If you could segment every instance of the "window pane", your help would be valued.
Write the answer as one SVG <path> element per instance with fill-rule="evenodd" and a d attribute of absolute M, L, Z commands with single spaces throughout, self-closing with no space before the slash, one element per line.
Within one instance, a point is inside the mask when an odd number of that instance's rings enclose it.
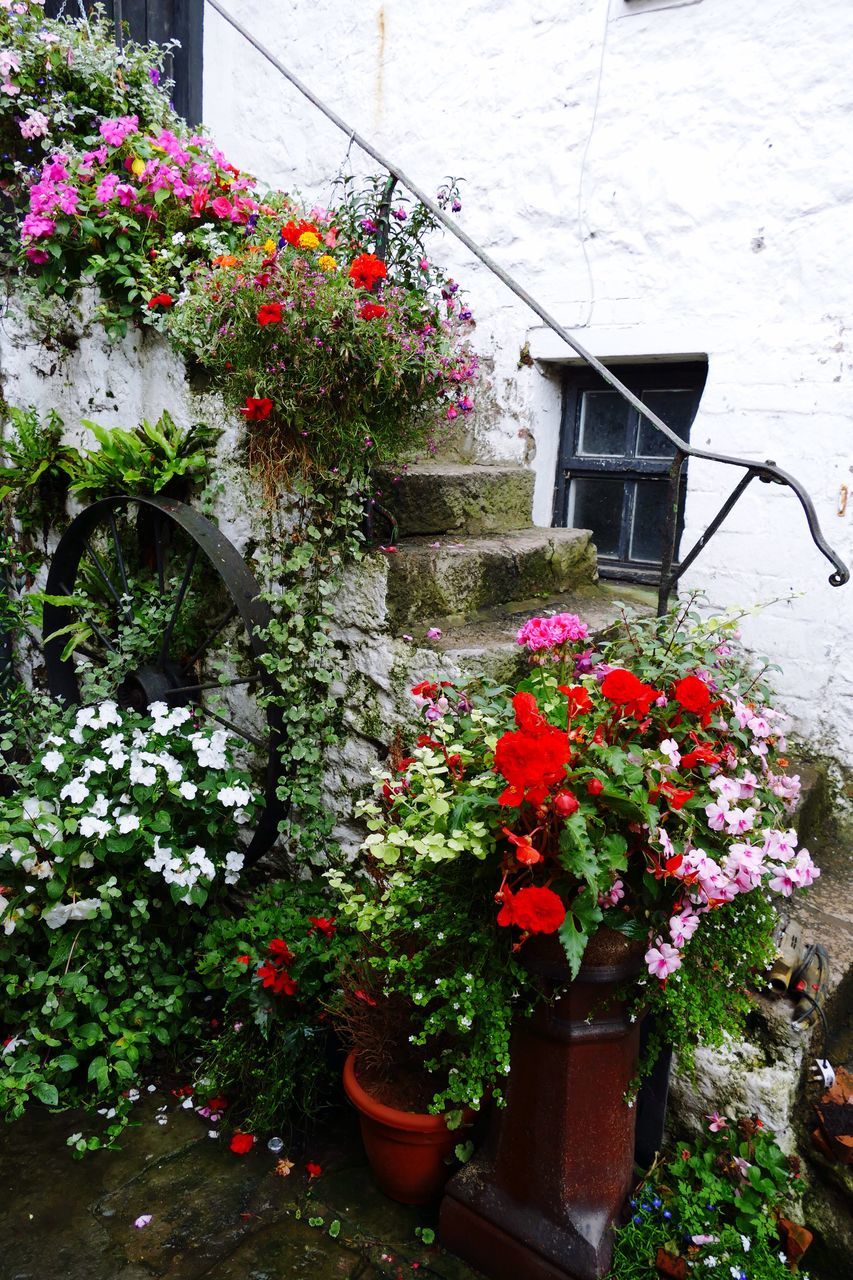
<path fill-rule="evenodd" d="M 638 481 L 636 487 L 629 558 L 633 561 L 660 563 L 663 533 L 666 517 L 668 484 L 663 481 Z"/>
<path fill-rule="evenodd" d="M 687 441 L 694 414 L 696 395 L 693 390 L 656 390 L 643 392 L 641 400 L 683 439 Z M 673 445 L 645 419 L 641 419 L 637 447 L 637 457 L 673 457 Z"/>
<path fill-rule="evenodd" d="M 620 479 L 610 479 L 583 477 L 574 477 L 570 483 L 570 493 L 568 523 L 569 527 L 590 529 L 599 555 L 605 557 L 617 557 L 620 552 L 620 539 L 624 482 Z"/>
<path fill-rule="evenodd" d="M 626 444 L 626 428 L 630 408 L 620 395 L 614 392 L 587 391 L 582 394 L 581 416 L 578 445 L 578 453 L 587 456 L 624 456 Z"/>

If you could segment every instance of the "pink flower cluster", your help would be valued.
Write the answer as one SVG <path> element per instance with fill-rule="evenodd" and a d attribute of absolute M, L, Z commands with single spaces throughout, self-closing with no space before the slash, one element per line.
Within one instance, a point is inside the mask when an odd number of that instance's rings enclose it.
<path fill-rule="evenodd" d="M 534 652 L 546 649 L 553 649 L 568 642 L 575 642 L 585 639 L 588 634 L 588 626 L 575 615 L 567 612 L 547 617 L 536 617 L 531 619 L 522 626 L 517 633 L 516 639 L 518 644 L 525 645 L 529 651 Z"/>
<path fill-rule="evenodd" d="M 105 142 L 77 158 L 57 153 L 47 159 L 29 187 L 29 211 L 20 228 L 29 260 L 43 263 L 49 256 L 40 248 L 32 250 L 33 241 L 53 236 L 56 227 L 51 215 L 103 218 L 113 209 L 127 210 L 154 222 L 159 217 L 159 192 L 165 191 L 171 199 L 184 203 L 189 217 L 196 219 L 211 218 L 244 225 L 260 206 L 249 193 L 253 188 L 252 180 L 229 165 L 224 155 L 200 134 L 183 140 L 165 128 L 156 137 L 139 133 L 136 114 L 103 121 L 98 131 Z M 30 128 L 40 128 L 40 121 L 34 120 Z M 128 155 L 122 150 L 128 142 Z"/>

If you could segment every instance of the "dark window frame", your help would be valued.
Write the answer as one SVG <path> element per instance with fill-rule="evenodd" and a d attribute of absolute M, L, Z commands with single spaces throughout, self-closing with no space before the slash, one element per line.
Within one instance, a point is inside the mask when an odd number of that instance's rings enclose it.
<path fill-rule="evenodd" d="M 572 480 L 587 477 L 628 481 L 623 485 L 620 521 L 620 554 L 614 557 L 599 555 L 599 572 L 602 577 L 644 583 L 656 583 L 659 577 L 660 561 L 631 561 L 626 553 L 631 533 L 636 487 L 630 481 L 658 479 L 663 484 L 668 476 L 671 458 L 636 456 L 631 450 L 637 430 L 638 411 L 631 409 L 626 418 L 623 453 L 606 456 L 580 454 L 579 449 L 583 400 L 585 392 L 610 390 L 607 383 L 593 370 L 585 366 L 568 366 L 564 374 L 560 442 L 555 480 L 553 522 L 556 527 L 568 524 Z M 636 395 L 658 390 L 693 391 L 694 398 L 687 441 L 699 406 L 707 375 L 707 361 L 693 359 L 681 361 L 638 361 L 630 363 L 607 362 L 607 367 Z M 682 483 L 678 515 L 677 541 L 683 532 L 686 483 Z"/>

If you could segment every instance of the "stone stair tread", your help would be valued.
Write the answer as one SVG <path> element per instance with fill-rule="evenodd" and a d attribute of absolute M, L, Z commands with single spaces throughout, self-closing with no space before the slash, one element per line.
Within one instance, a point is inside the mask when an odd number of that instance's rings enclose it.
<path fill-rule="evenodd" d="M 426 536 L 400 540 L 394 553 L 386 553 L 388 564 L 387 595 L 388 617 L 392 627 L 411 629 L 403 625 L 443 616 L 458 615 L 471 616 L 480 610 L 503 604 L 507 600 L 549 595 L 594 582 L 597 576 L 596 552 L 587 530 L 543 528 L 528 528 L 480 536 L 437 540 Z"/>
<path fill-rule="evenodd" d="M 530 526 L 534 483 L 533 471 L 514 463 L 489 463 L 485 464 L 430 460 L 412 466 L 398 474 L 387 468 L 378 472 L 377 500 L 397 518 L 401 537 L 446 533 L 475 534 L 507 531 Z"/>

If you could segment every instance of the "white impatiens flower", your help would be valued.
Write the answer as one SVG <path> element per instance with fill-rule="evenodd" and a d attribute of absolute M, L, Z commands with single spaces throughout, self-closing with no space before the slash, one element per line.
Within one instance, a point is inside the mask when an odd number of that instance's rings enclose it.
<path fill-rule="evenodd" d="M 237 851 L 231 851 L 226 854 L 225 865 L 225 874 L 224 878 L 226 884 L 236 884 L 239 878 L 239 874 L 244 864 L 244 855 Z"/>
<path fill-rule="evenodd" d="M 80 820 L 79 827 L 80 834 L 85 838 L 89 838 L 95 836 L 102 838 L 109 834 L 112 829 L 111 824 L 90 814 L 85 816 Z"/>
<path fill-rule="evenodd" d="M 80 729 L 93 725 L 98 717 L 98 712 L 96 708 L 90 706 L 79 709 L 76 715 L 75 723 L 77 728 Z"/>
<path fill-rule="evenodd" d="M 54 735 L 49 735 L 45 740 L 44 745 L 48 746 L 61 747 L 66 745 L 66 740 L 60 736 Z"/>
<path fill-rule="evenodd" d="M 135 814 L 126 813 L 118 817 L 117 824 L 120 834 L 126 834 L 139 829 L 140 825 L 139 817 Z"/>
<path fill-rule="evenodd" d="M 91 853 L 85 852 L 79 856 L 77 864 L 81 869 L 90 869 L 94 864 L 94 857 Z"/>
<path fill-rule="evenodd" d="M 196 797 L 198 790 L 198 786 L 194 783 L 187 781 L 185 781 L 180 784 L 179 790 L 182 797 L 188 800 L 192 800 Z"/>
<path fill-rule="evenodd" d="M 128 756 L 125 752 L 117 751 L 111 754 L 108 758 L 108 762 L 111 768 L 115 770 L 123 769 L 127 762 Z"/>
<path fill-rule="evenodd" d="M 106 700 L 100 704 L 98 711 L 98 721 L 99 727 L 104 728 L 114 725 L 121 725 L 122 721 L 121 715 L 115 702 L 111 700 Z"/>
<path fill-rule="evenodd" d="M 82 778 L 74 778 L 60 791 L 60 799 L 66 799 L 75 804 L 79 804 L 88 797 L 89 791 Z"/>
<path fill-rule="evenodd" d="M 109 803 L 106 797 L 100 792 L 91 807 L 91 812 L 94 817 L 102 819 L 106 817 L 109 809 Z"/>
<path fill-rule="evenodd" d="M 53 750 L 46 753 L 42 758 L 41 762 L 42 766 L 47 772 L 52 773 L 56 772 L 64 762 L 64 758 L 59 750 Z"/>
<path fill-rule="evenodd" d="M 156 770 L 152 765 L 144 763 L 142 759 L 139 755 L 134 755 L 131 759 L 129 774 L 130 780 L 132 784 L 150 787 L 155 785 L 156 781 Z"/>
<path fill-rule="evenodd" d="M 100 775 L 106 772 L 107 766 L 105 761 L 96 757 L 92 757 L 85 762 L 81 772 L 81 776 L 84 780 L 88 780 L 92 774 Z"/>
<path fill-rule="evenodd" d="M 247 788 L 227 786 L 219 790 L 217 797 L 223 805 L 230 807 L 244 806 L 250 802 L 252 798 L 252 793 Z"/>
<path fill-rule="evenodd" d="M 165 719 L 169 714 L 169 706 L 163 701 L 157 700 L 148 704 L 148 712 L 151 717 L 156 720 L 161 719 Z"/>
<path fill-rule="evenodd" d="M 42 920 L 50 929 L 56 929 L 62 926 L 70 920 L 84 920 L 92 918 L 100 908 L 102 901 L 98 898 L 82 899 L 75 902 L 57 904 L 46 912 L 42 912 Z"/>
<path fill-rule="evenodd" d="M 108 754 L 121 753 L 124 745 L 124 739 L 120 733 L 113 733 L 103 740 L 100 745 L 102 750 Z"/>

